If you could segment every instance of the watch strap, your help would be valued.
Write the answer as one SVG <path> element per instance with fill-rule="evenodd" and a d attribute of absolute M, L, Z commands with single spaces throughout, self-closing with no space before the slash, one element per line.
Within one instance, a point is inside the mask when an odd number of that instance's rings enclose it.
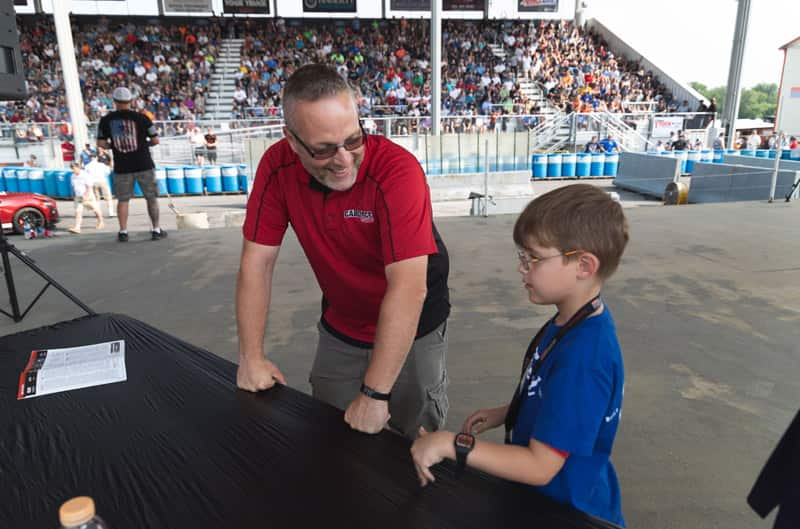
<path fill-rule="evenodd" d="M 391 393 L 381 393 L 363 383 L 360 388 L 360 392 L 370 398 L 377 400 L 385 401 L 389 401 L 391 397 Z"/>

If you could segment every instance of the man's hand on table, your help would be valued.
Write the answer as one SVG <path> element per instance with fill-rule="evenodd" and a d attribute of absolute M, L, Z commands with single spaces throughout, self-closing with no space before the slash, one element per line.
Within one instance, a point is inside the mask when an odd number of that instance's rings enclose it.
<path fill-rule="evenodd" d="M 372 434 L 379 433 L 386 425 L 390 419 L 390 415 L 388 409 L 388 402 L 374 399 L 360 393 L 350 404 L 345 412 L 344 418 L 346 423 L 350 425 L 353 429 L 366 433 Z"/>
<path fill-rule="evenodd" d="M 259 356 L 251 359 L 241 358 L 237 373 L 237 386 L 241 389 L 254 392 L 269 389 L 274 386 L 276 382 L 286 385 L 285 377 L 276 365 L 262 356 Z"/>

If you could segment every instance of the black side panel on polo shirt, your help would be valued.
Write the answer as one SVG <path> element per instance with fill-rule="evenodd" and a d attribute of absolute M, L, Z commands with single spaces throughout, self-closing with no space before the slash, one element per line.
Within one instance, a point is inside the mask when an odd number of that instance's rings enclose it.
<path fill-rule="evenodd" d="M 427 276 L 426 280 L 427 294 L 423 306 L 418 325 L 416 338 L 423 337 L 436 329 L 449 317 L 451 306 L 449 300 L 449 289 L 448 285 L 449 269 L 449 256 L 445 244 L 433 223 L 433 234 L 438 250 L 436 254 L 428 256 Z M 373 347 L 373 343 L 361 341 L 348 336 L 331 326 L 325 319 L 324 315 L 328 305 L 327 300 L 323 297 L 321 303 L 321 322 L 325 329 L 335 337 L 351 346 L 369 349 Z"/>

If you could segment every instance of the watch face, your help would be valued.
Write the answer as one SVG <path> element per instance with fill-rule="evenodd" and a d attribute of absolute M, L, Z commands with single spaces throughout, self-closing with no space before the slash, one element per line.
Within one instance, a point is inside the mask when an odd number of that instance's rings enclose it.
<path fill-rule="evenodd" d="M 463 433 L 459 433 L 456 437 L 455 441 L 457 446 L 469 449 L 473 448 L 474 442 L 474 436 L 467 434 Z"/>

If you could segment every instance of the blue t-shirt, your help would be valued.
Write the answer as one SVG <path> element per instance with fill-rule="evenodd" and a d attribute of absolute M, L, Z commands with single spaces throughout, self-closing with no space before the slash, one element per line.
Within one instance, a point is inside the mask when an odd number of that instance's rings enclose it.
<path fill-rule="evenodd" d="M 607 152 L 611 152 L 617 149 L 618 149 L 618 144 L 615 140 L 606 138 L 606 139 L 601 140 L 600 143 L 603 147 L 606 153 Z"/>
<path fill-rule="evenodd" d="M 525 394 L 512 435 L 512 444 L 528 446 L 531 438 L 569 454 L 562 468 L 549 484 L 536 488 L 547 496 L 599 518 L 624 526 L 619 485 L 610 457 L 621 414 L 624 378 L 622 354 L 616 335 L 615 325 L 607 306 L 602 313 L 585 320 L 569 331 L 549 353 L 531 381 L 530 367 L 523 383 Z M 551 323 L 546 331 L 534 356 L 534 361 L 560 328 Z"/>

